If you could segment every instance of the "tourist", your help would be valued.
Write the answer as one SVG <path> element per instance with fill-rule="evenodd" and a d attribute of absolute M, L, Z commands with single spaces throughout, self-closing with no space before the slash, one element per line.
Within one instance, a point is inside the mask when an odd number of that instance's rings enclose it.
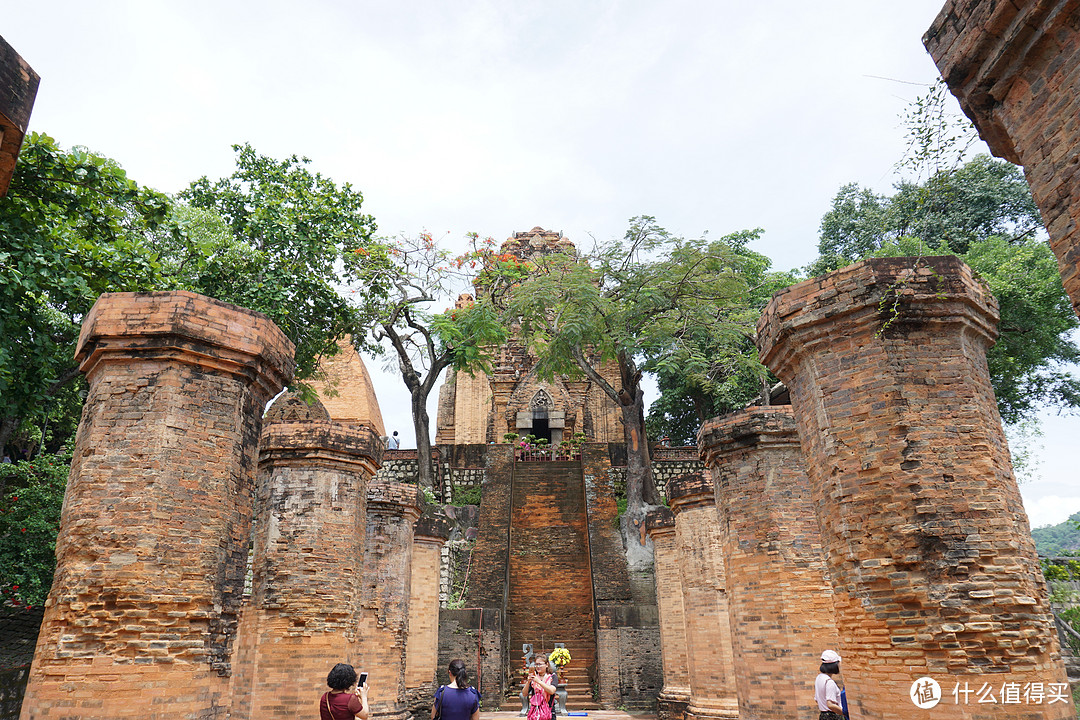
<path fill-rule="evenodd" d="M 821 656 L 821 664 L 819 668 L 819 674 L 816 679 L 814 696 L 819 712 L 819 720 L 843 720 L 843 709 L 841 703 L 841 696 L 840 685 L 842 681 L 839 666 L 841 659 L 838 653 L 832 650 L 825 650 Z"/>
<path fill-rule="evenodd" d="M 542 653 L 536 654 L 525 679 L 521 693 L 523 699 L 528 698 L 529 707 L 527 713 L 527 720 L 550 720 L 552 716 L 551 699 L 556 691 L 553 675 L 549 672 L 548 657 Z"/>
<path fill-rule="evenodd" d="M 479 694 L 475 688 L 469 687 L 469 675 L 462 660 L 456 659 L 449 664 L 449 674 L 451 679 L 449 685 L 440 686 L 436 692 L 432 708 L 432 720 L 437 717 L 441 720 L 479 720 Z"/>
<path fill-rule="evenodd" d="M 362 673 L 359 679 L 353 666 L 345 663 L 337 663 L 327 676 L 327 684 L 331 689 L 320 697 L 320 713 L 322 720 L 369 720 L 367 673 Z"/>
<path fill-rule="evenodd" d="M 387 441 L 387 449 L 396 450 L 400 448 L 400 443 L 398 435 L 398 431 L 394 431 L 391 436 Z"/>

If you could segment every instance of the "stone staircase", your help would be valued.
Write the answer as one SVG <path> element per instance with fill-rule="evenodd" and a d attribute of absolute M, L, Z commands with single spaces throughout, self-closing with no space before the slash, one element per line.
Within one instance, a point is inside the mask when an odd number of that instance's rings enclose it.
<path fill-rule="evenodd" d="M 593 702 L 588 668 L 595 666 L 596 656 L 591 573 L 583 480 L 580 462 L 515 462 L 512 493 L 507 612 L 510 657 L 517 661 L 523 643 L 531 643 L 536 651 L 550 652 L 556 642 L 565 643 L 573 661 L 564 670 L 569 710 L 596 709 L 600 706 Z M 520 701 L 510 697 L 504 709 L 520 709 Z M 520 684 L 512 690 L 516 697 Z"/>

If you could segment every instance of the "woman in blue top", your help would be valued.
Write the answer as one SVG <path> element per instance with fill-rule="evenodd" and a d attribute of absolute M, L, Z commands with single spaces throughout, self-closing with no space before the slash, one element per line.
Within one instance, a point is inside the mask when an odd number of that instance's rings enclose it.
<path fill-rule="evenodd" d="M 431 716 L 433 720 L 438 715 L 441 720 L 479 720 L 479 693 L 473 688 L 468 686 L 469 680 L 469 675 L 462 660 L 456 659 L 449 664 L 450 683 L 444 686 L 440 686 L 436 692 Z"/>

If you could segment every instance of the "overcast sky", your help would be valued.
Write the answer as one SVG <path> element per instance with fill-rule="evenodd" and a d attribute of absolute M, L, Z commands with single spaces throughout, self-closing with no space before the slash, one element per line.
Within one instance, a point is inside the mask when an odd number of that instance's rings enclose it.
<path fill-rule="evenodd" d="M 885 193 L 897 179 L 894 169 L 906 146 L 899 115 L 937 76 L 920 40 L 943 0 L 852 0 L 845 2 L 566 1 L 262 2 L 37 0 L 6 6 L 1 34 L 42 77 L 30 129 L 49 133 L 65 146 L 83 145 L 118 160 L 136 181 L 173 193 L 204 174 L 216 178 L 232 172 L 232 143 L 249 142 L 264 155 L 308 155 L 317 171 L 360 189 L 383 234 L 428 232 L 455 240 L 471 230 L 500 239 L 537 225 L 563 232 L 578 244 L 621 236 L 630 217 L 648 213 L 673 232 L 690 236 L 760 227 L 766 231 L 754 248 L 772 258 L 778 270 L 801 266 L 814 259 L 819 221 L 840 185 L 853 181 Z M 1047 419 L 1040 481 L 1021 485 L 1033 526 L 1055 522 L 1080 509 L 1080 493 L 1066 464 L 1080 419 Z M 387 430 L 397 429 L 414 446 L 404 386 L 371 362 Z"/>

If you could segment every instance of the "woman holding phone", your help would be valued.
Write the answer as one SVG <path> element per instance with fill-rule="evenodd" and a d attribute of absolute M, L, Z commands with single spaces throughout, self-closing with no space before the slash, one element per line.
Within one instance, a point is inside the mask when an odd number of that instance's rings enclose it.
<path fill-rule="evenodd" d="M 520 696 L 528 699 L 529 707 L 527 713 L 527 720 L 551 720 L 552 716 L 551 699 L 556 691 L 555 679 L 549 668 L 547 654 L 539 653 L 535 655 L 533 663 L 529 668 Z"/>
<path fill-rule="evenodd" d="M 330 690 L 322 695 L 319 702 L 321 720 L 369 720 L 367 675 L 366 671 L 358 677 L 354 667 L 345 663 L 337 663 L 327 676 L 327 684 Z"/>

